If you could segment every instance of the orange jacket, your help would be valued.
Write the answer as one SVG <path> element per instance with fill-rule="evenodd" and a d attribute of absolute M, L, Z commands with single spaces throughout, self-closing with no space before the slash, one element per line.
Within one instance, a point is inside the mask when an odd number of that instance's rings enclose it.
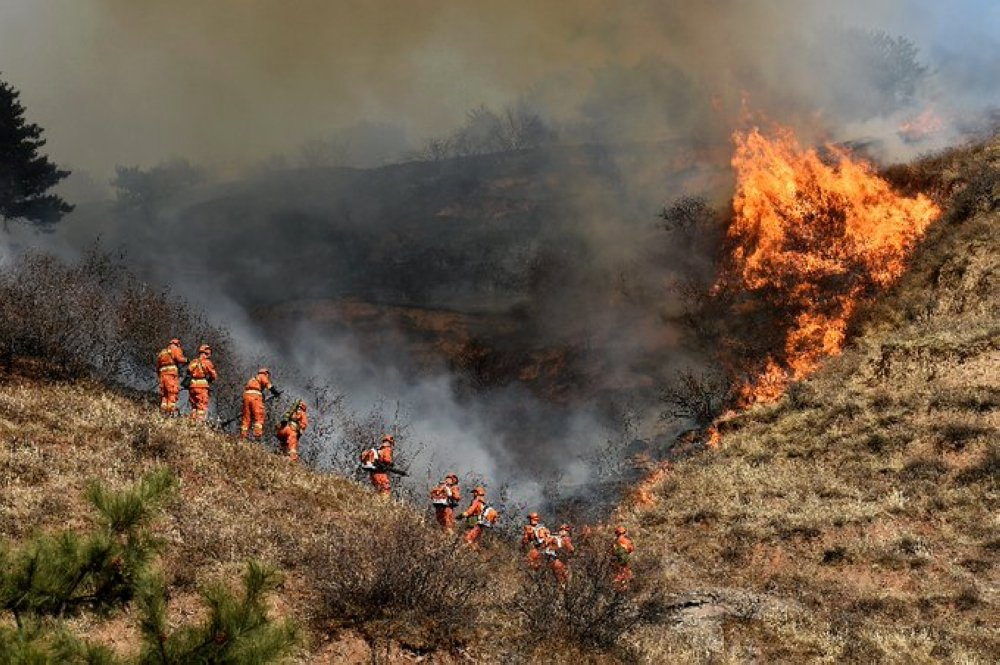
<path fill-rule="evenodd" d="M 291 416 L 288 425 L 293 428 L 299 433 L 303 432 L 307 429 L 308 421 L 307 413 L 298 408 Z"/>
<path fill-rule="evenodd" d="M 248 380 L 244 388 L 244 393 L 263 395 L 263 390 L 269 390 L 273 388 L 273 385 L 267 376 L 259 374 Z"/>
<path fill-rule="evenodd" d="M 207 388 L 211 382 L 218 378 L 217 372 L 212 362 L 209 358 L 200 355 L 188 365 L 188 371 L 192 377 L 191 386 Z"/>
<path fill-rule="evenodd" d="M 442 482 L 431 490 L 430 495 L 432 504 L 439 506 L 445 506 L 453 508 L 460 502 L 460 490 L 458 484 L 450 485 L 446 482 Z"/>
<path fill-rule="evenodd" d="M 170 344 L 159 352 L 157 356 L 157 370 L 161 373 L 169 373 L 178 374 L 178 366 L 187 363 L 187 359 L 185 358 L 181 349 L 178 345 Z"/>
<path fill-rule="evenodd" d="M 542 524 L 540 523 L 535 525 L 529 524 L 524 525 L 521 544 L 523 549 L 530 545 L 536 547 L 541 547 L 550 536 L 550 531 Z"/>
<path fill-rule="evenodd" d="M 391 466 L 393 463 L 393 452 L 391 446 L 386 445 L 381 447 L 378 451 L 378 458 L 381 463 L 386 466 Z"/>
<path fill-rule="evenodd" d="M 479 517 L 484 509 L 485 507 L 485 502 L 479 497 L 477 496 L 473 498 L 471 505 L 461 514 L 461 518 Z"/>
<path fill-rule="evenodd" d="M 564 554 L 572 554 L 575 550 L 570 536 L 561 531 L 559 535 L 551 535 L 547 537 L 543 549 L 543 553 L 547 556 L 553 559 L 557 558 Z"/>
<path fill-rule="evenodd" d="M 612 548 L 613 553 L 622 565 L 626 565 L 635 549 L 633 542 L 627 535 L 623 534 L 624 535 L 617 536 Z"/>

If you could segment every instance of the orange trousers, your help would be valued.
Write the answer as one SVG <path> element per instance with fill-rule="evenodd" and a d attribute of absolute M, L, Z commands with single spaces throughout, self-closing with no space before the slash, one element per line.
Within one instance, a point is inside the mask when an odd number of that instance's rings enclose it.
<path fill-rule="evenodd" d="M 454 511 L 451 506 L 434 504 L 435 518 L 438 524 L 443 528 L 447 530 L 453 530 L 455 522 L 454 517 Z"/>
<path fill-rule="evenodd" d="M 160 410 L 165 415 L 175 415 L 178 411 L 177 403 L 179 399 L 180 387 L 180 381 L 177 373 L 165 372 L 159 373 L 159 385 L 161 397 Z"/>
<path fill-rule="evenodd" d="M 482 534 L 483 529 L 481 525 L 477 524 L 467 531 L 463 538 L 466 543 L 470 545 L 473 545 L 477 543 Z"/>
<path fill-rule="evenodd" d="M 188 391 L 191 410 L 191 419 L 197 421 L 205 421 L 207 417 L 207 413 L 209 406 L 209 388 L 191 386 Z"/>
<path fill-rule="evenodd" d="M 634 575 L 631 569 L 628 565 L 621 565 L 614 579 L 614 585 L 617 590 L 622 591 L 627 591 L 634 576 Z"/>
<path fill-rule="evenodd" d="M 551 561 L 551 569 L 557 580 L 561 584 L 565 584 L 568 580 L 568 568 L 566 564 L 558 558 Z"/>
<path fill-rule="evenodd" d="M 542 556 L 540 551 L 535 546 L 531 546 L 527 553 L 526 557 L 529 568 L 536 570 L 542 565 Z"/>
<path fill-rule="evenodd" d="M 371 483 L 378 493 L 385 495 L 389 495 L 391 492 L 391 487 L 388 473 L 380 472 L 374 472 L 370 474 L 370 479 Z"/>
<path fill-rule="evenodd" d="M 263 436 L 263 431 L 265 419 L 265 414 L 263 398 L 261 394 L 248 394 L 244 393 L 242 407 L 242 419 L 240 433 L 241 439 L 246 439 L 252 423 L 253 437 L 259 439 Z"/>
<path fill-rule="evenodd" d="M 298 461 L 297 446 L 299 436 L 296 429 L 287 425 L 277 431 L 277 437 L 282 444 L 289 458 L 293 461 Z"/>

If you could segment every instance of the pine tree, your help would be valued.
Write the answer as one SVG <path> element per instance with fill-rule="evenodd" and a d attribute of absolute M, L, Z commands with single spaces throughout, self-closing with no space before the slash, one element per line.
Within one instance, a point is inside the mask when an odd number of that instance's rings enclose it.
<path fill-rule="evenodd" d="M 202 591 L 202 597 L 209 610 L 209 615 L 200 625 L 184 626 L 169 634 L 166 619 L 165 587 L 162 581 L 152 577 L 137 600 L 142 618 L 143 647 L 139 660 L 140 665 L 181 665 L 185 663 L 268 663 L 280 658 L 299 642 L 299 631 L 291 621 L 274 622 L 268 615 L 265 601 L 266 595 L 280 584 L 281 578 L 272 568 L 250 561 L 244 574 L 242 595 L 233 594 L 224 584 L 213 584 Z"/>
<path fill-rule="evenodd" d="M 105 610 L 130 600 L 159 545 L 147 528 L 177 483 L 168 470 L 161 470 L 145 476 L 134 488 L 112 494 L 98 484 L 92 484 L 88 490 L 88 499 L 100 514 L 100 527 L 89 533 L 79 534 L 67 531 L 53 535 L 41 533 L 15 551 L 0 550 L 0 611 L 10 611 L 19 627 L 23 618 L 61 617 L 84 609 Z"/>
<path fill-rule="evenodd" d="M 74 208 L 58 196 L 46 192 L 68 175 L 68 171 L 60 170 L 43 155 L 38 152 L 45 144 L 40 126 L 25 121 L 25 109 L 19 102 L 20 92 L 0 79 L 0 217 L 6 222 L 10 220 L 26 220 L 41 226 L 51 226 Z"/>
<path fill-rule="evenodd" d="M 149 527 L 176 489 L 177 479 L 164 468 L 146 475 L 134 487 L 115 493 L 95 482 L 88 487 L 87 498 L 100 515 L 96 529 L 84 534 L 69 532 L 39 535 L 16 548 L 0 547 L 0 620 L 7 611 L 14 619 L 13 625 L 0 621 L 0 665 L 30 663 L 63 663 L 97 665 L 116 665 L 134 662 L 144 665 L 161 665 L 191 663 L 261 664 L 272 662 L 287 654 L 299 641 L 299 629 L 290 621 L 275 621 L 267 615 L 266 596 L 280 584 L 281 578 L 273 569 L 251 561 L 243 578 L 243 593 L 235 595 L 221 582 L 204 589 L 202 596 L 210 611 L 203 623 L 169 630 L 167 622 L 167 588 L 161 577 L 151 570 L 153 558 L 161 544 Z M 90 644 L 71 633 L 63 622 L 64 617 L 84 611 L 102 612 L 125 605 L 135 599 L 141 617 L 142 649 L 137 658 L 124 658 L 105 647 Z"/>

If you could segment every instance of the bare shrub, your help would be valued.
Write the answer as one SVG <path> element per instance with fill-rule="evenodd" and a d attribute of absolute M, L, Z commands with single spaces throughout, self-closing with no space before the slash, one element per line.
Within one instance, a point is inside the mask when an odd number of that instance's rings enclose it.
<path fill-rule="evenodd" d="M 581 645 L 600 652 L 624 652 L 622 638 L 631 631 L 660 621 L 669 610 L 659 591 L 640 570 L 626 592 L 617 588 L 614 580 L 619 567 L 609 548 L 600 546 L 607 544 L 597 540 L 581 542 L 571 561 L 568 581 L 562 586 L 548 567 L 526 573 L 523 584 L 511 602 L 510 610 L 520 617 L 523 637 L 518 644 L 530 655 L 542 641 Z"/>
<path fill-rule="evenodd" d="M 356 628 L 374 640 L 394 639 L 409 647 L 424 650 L 458 646 L 472 639 L 484 609 L 484 581 L 489 575 L 488 553 L 472 550 L 458 540 L 415 521 L 412 515 L 374 511 L 370 514 L 379 524 L 353 524 L 340 530 L 323 545 L 319 545 L 306 555 L 304 563 L 322 593 L 322 614 L 318 619 L 325 629 Z"/>
<path fill-rule="evenodd" d="M 88 377 L 133 387 L 150 388 L 155 382 L 154 355 L 172 335 L 192 341 L 210 343 L 222 359 L 223 368 L 231 345 L 228 333 L 210 325 L 184 302 L 170 297 L 169 292 L 152 289 L 126 270 L 120 261 L 94 247 L 76 265 L 67 265 L 50 255 L 30 251 L 0 268 L 0 353 L 9 368 L 15 357 L 42 359 L 47 372 L 55 376 L 79 378 Z"/>
<path fill-rule="evenodd" d="M 685 370 L 678 373 L 673 381 L 661 390 L 660 401 L 666 406 L 661 415 L 661 419 L 687 419 L 693 421 L 699 427 L 709 426 L 732 398 L 732 381 L 722 373 L 714 370 Z"/>

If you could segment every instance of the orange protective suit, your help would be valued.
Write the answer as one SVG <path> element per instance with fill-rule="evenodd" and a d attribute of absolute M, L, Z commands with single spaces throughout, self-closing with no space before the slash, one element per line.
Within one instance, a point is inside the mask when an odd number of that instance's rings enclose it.
<path fill-rule="evenodd" d="M 306 431 L 308 424 L 307 409 L 305 403 L 300 400 L 293 409 L 283 420 L 284 424 L 280 426 L 277 431 L 277 437 L 284 448 L 289 458 L 293 461 L 298 461 L 297 446 L 300 436 Z"/>
<path fill-rule="evenodd" d="M 540 568 L 542 561 L 542 549 L 547 540 L 550 536 L 550 531 L 542 524 L 540 524 L 537 517 L 529 518 L 529 523 L 524 525 L 522 534 L 521 547 L 526 554 L 526 558 L 529 568 L 534 569 Z"/>
<path fill-rule="evenodd" d="M 186 364 L 187 360 L 184 355 L 179 340 L 173 339 L 169 345 L 158 353 L 156 361 L 161 399 L 160 406 L 161 413 L 165 415 L 176 415 L 178 411 L 178 404 L 180 389 L 179 366 Z"/>
<path fill-rule="evenodd" d="M 432 489 L 430 495 L 437 523 L 444 529 L 449 531 L 453 530 L 455 522 L 454 511 L 461 499 L 461 492 L 455 474 L 450 474 L 439 485 Z"/>
<path fill-rule="evenodd" d="M 479 518 L 482 514 L 486 506 L 484 494 L 475 494 L 471 504 L 460 516 L 462 519 L 469 520 L 473 517 L 477 522 L 469 528 L 463 538 L 466 543 L 470 545 L 476 544 L 482 534 L 483 527 L 479 522 Z"/>
<path fill-rule="evenodd" d="M 209 407 L 210 391 L 210 384 L 218 378 L 217 372 L 212 362 L 209 358 L 210 353 L 200 352 L 198 357 L 188 365 L 188 371 L 191 377 L 191 383 L 188 389 L 192 420 L 199 421 L 205 421 Z"/>
<path fill-rule="evenodd" d="M 371 483 L 376 490 L 380 495 L 387 496 L 391 494 L 391 486 L 388 472 L 380 470 L 369 471 Z M 393 462 L 393 458 L 392 445 L 387 441 L 383 440 L 377 452 L 377 459 L 379 464 L 384 467 L 392 466 Z"/>
<path fill-rule="evenodd" d="M 242 419 L 240 431 L 240 439 L 246 439 L 252 424 L 253 438 L 260 439 L 263 435 L 263 429 L 266 416 L 264 406 L 263 391 L 273 389 L 269 373 L 259 372 L 254 377 L 248 380 L 244 388 L 242 407 Z"/>
<path fill-rule="evenodd" d="M 566 584 L 568 580 L 569 574 L 568 565 L 565 560 L 567 557 L 575 552 L 575 548 L 572 542 L 571 536 L 568 530 L 561 529 L 557 535 L 549 537 L 543 550 L 544 555 L 549 559 L 551 570 L 560 584 Z"/>
<path fill-rule="evenodd" d="M 615 575 L 614 582 L 615 588 L 621 591 L 627 590 L 634 576 L 629 564 L 631 556 L 634 551 L 634 544 L 622 528 L 616 529 L 616 537 L 612 547 L 612 551 L 618 562 L 618 570 Z"/>

